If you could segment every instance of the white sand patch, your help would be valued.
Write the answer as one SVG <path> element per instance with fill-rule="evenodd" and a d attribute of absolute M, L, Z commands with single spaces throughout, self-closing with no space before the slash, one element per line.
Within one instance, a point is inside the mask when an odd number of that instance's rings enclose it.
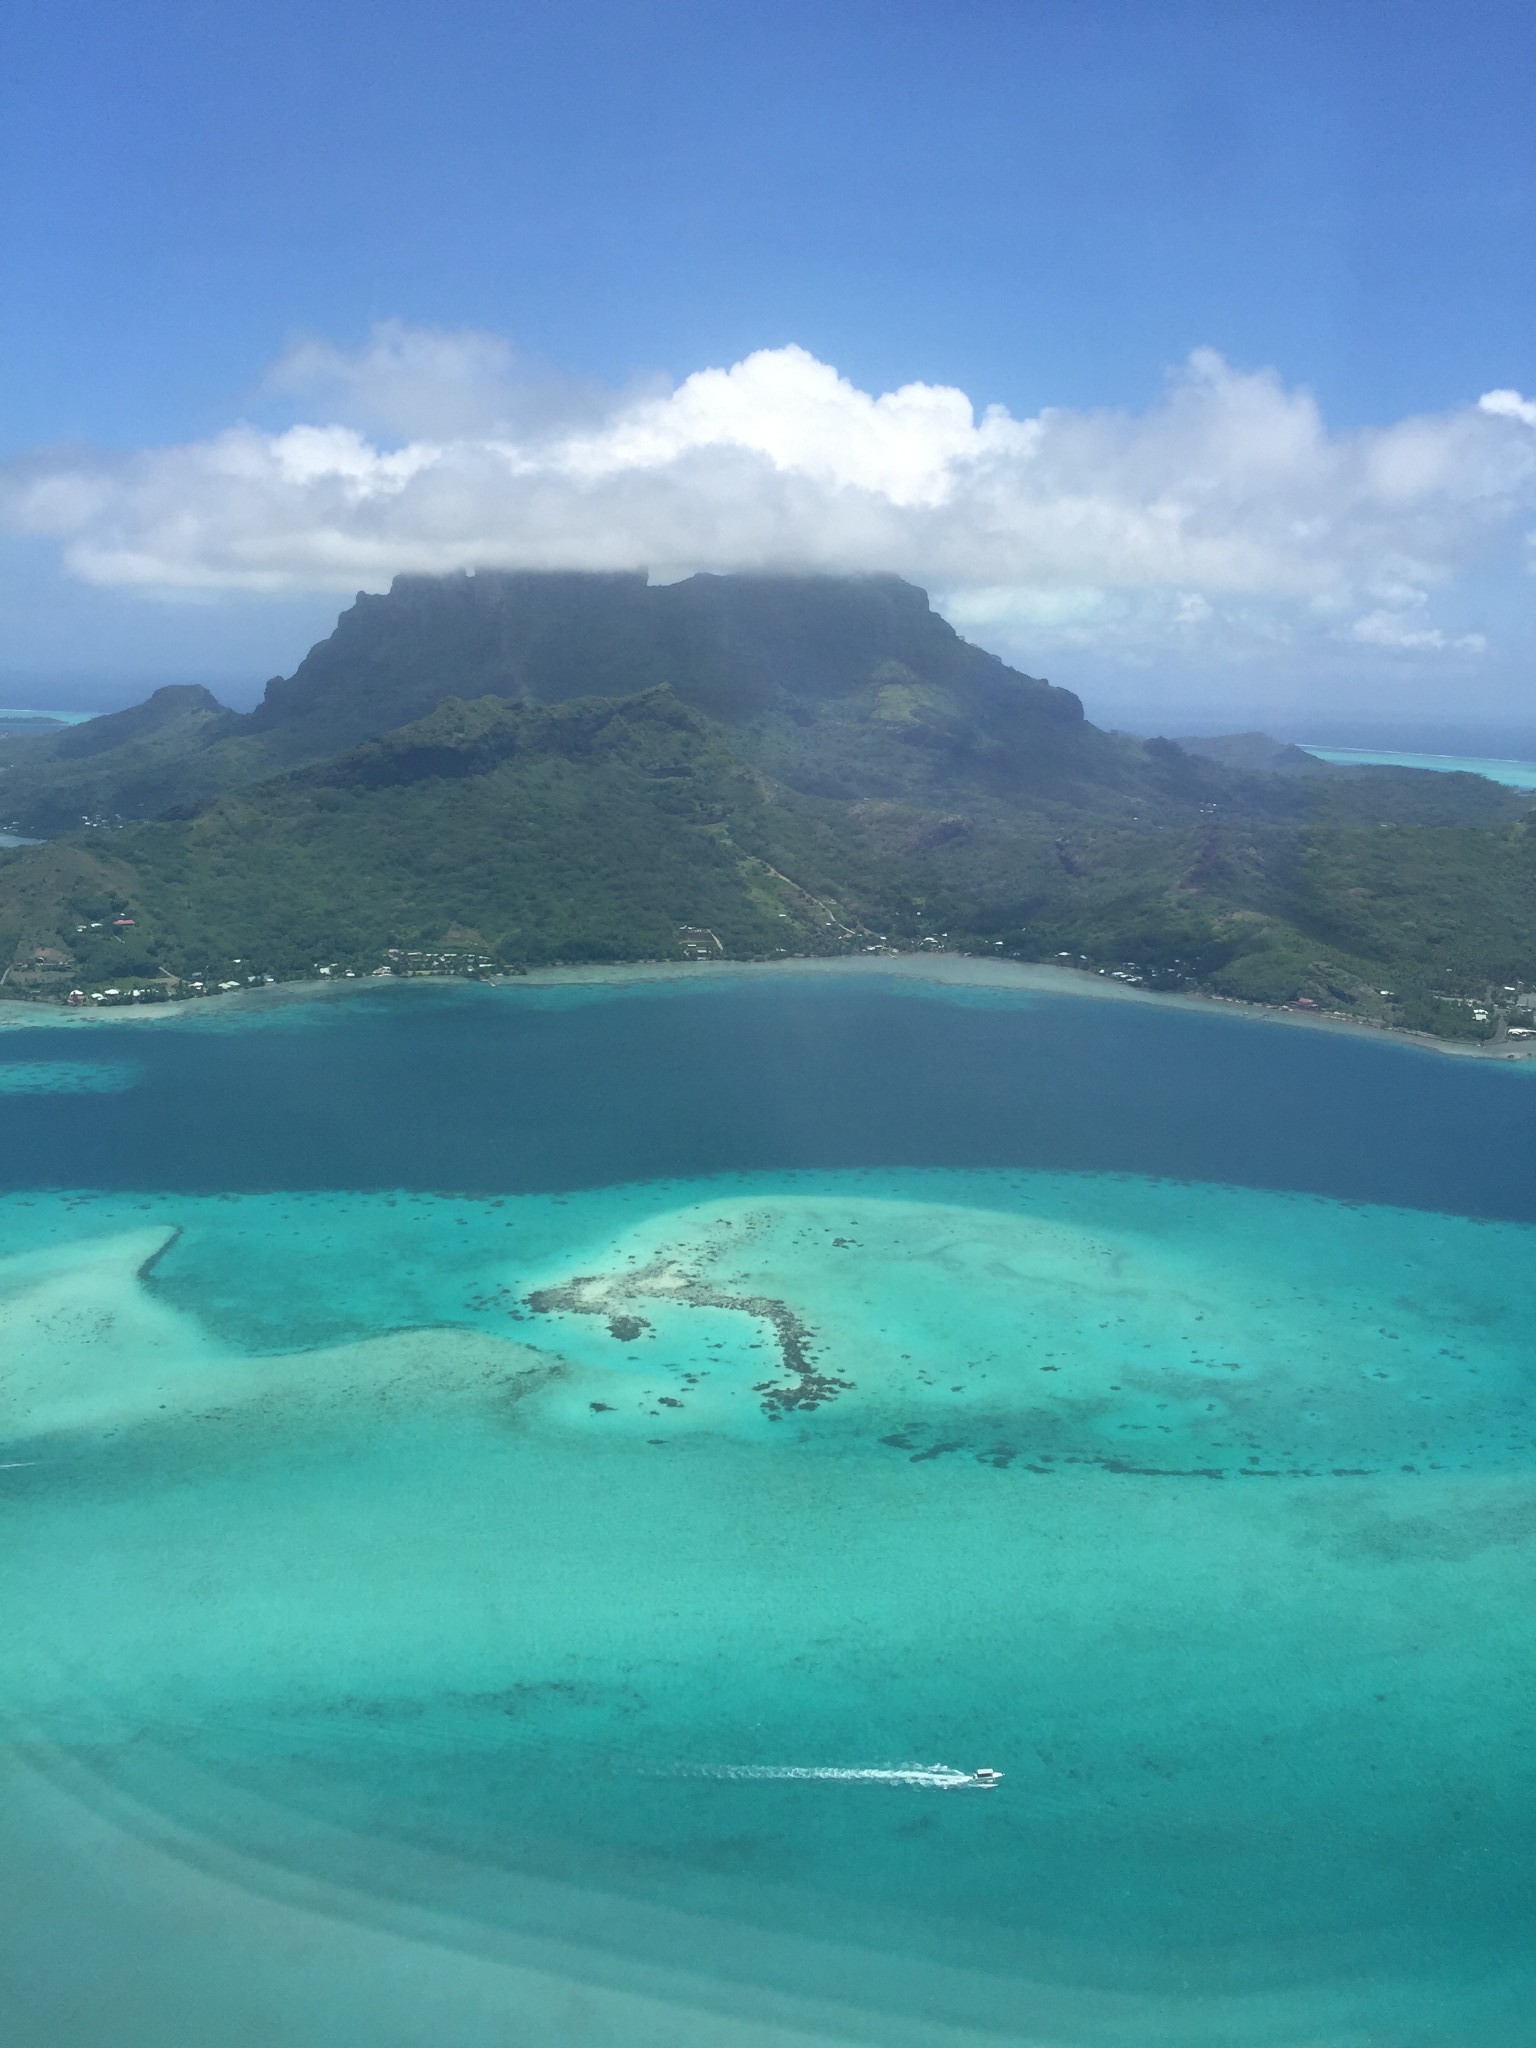
<path fill-rule="evenodd" d="M 79 1432 L 118 1432 L 264 1404 L 294 1410 L 382 1400 L 423 1401 L 463 1395 L 515 1403 L 561 1372 L 559 1360 L 503 1338 L 458 1330 L 408 1331 L 309 1353 L 257 1357 L 239 1354 L 211 1337 L 194 1318 L 170 1306 L 144 1284 L 143 1271 L 174 1239 L 175 1232 L 156 1227 L 75 1246 L 0 1260 L 0 1435 L 14 1447 Z"/>

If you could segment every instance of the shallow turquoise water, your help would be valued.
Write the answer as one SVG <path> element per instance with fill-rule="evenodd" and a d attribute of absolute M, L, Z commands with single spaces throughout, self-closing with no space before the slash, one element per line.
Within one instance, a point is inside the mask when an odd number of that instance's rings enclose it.
<path fill-rule="evenodd" d="M 1346 765 L 1379 765 L 1411 768 L 1439 772 L 1458 772 L 1475 774 L 1516 789 L 1536 791 L 1536 762 L 1487 757 L 1475 757 L 1308 746 L 1305 750 L 1326 761 Z"/>
<path fill-rule="evenodd" d="M 1533 1431 L 1536 1225 L 1435 1210 L 1423 1198 L 1384 1205 L 1291 1187 L 1039 1165 L 816 1164 L 538 1188 L 254 1187 L 231 1149 L 223 1186 L 47 1192 L 54 1157 L 0 1199 L 0 1549 L 8 1866 L 0 1952 L 22 2041 L 539 2042 L 1524 2043 L 1532 1994 Z M 740 1031 L 746 1013 L 678 994 L 667 1003 L 606 999 L 557 1111 L 575 1128 L 591 1111 L 594 1045 L 656 1074 L 682 1026 Z M 975 1068 L 998 1105 L 1016 1060 L 1060 1048 L 1061 1010 L 983 1004 Z M 1530 1077 L 1418 1058 L 1401 1069 L 1430 1129 L 1437 1090 L 1488 1089 L 1489 1115 L 1524 1128 Z M 1007 1773 L 996 1793 L 730 1772 L 940 1762 Z M 326 1024 L 366 1096 L 368 1029 L 409 1042 L 443 1007 L 426 1000 Z M 915 1008 L 944 1044 L 962 1029 L 949 996 L 878 998 L 886 1039 Z M 1232 1022 L 1224 1041 L 1262 1099 L 1279 1035 Z M 89 1046 L 146 1074 L 178 1056 L 160 1026 Z M 1211 1044 L 1178 1020 L 1143 1081 L 1154 1093 Z M 851 996 L 832 983 L 807 999 L 833 1042 Z M 1075 1003 L 1079 1040 L 1141 1026 Z M 493 1034 L 527 1013 L 503 1004 L 467 1013 Z M 121 1116 L 131 1091 L 55 1110 Z M 809 1034 L 796 1065 L 801 1100 L 819 1086 Z M 344 1089 L 327 1140 L 346 1167 Z M 48 1103 L 11 1095 L 21 1131 Z"/>

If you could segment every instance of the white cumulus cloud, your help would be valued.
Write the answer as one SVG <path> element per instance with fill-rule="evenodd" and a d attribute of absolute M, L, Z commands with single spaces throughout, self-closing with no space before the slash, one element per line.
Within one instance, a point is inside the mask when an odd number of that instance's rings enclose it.
<path fill-rule="evenodd" d="M 613 404 L 612 395 L 555 377 L 521 359 L 504 337 L 478 329 L 452 331 L 388 321 L 377 324 L 361 349 L 345 350 L 322 336 L 297 337 L 268 370 L 261 384 L 262 399 L 316 409 L 321 417 L 397 441 L 551 432 L 557 425 L 599 415 Z"/>
<path fill-rule="evenodd" d="M 1184 645 L 1204 634 L 1275 645 L 1312 632 L 1403 652 L 1475 652 L 1477 635 L 1445 633 L 1429 616 L 1429 596 L 1499 549 L 1536 504 L 1536 404 L 1506 390 L 1448 411 L 1349 432 L 1332 432 L 1313 398 L 1268 370 L 1241 371 L 1211 351 L 1196 351 L 1147 411 L 1047 409 L 1027 418 L 975 406 L 962 390 L 923 382 L 870 394 L 798 346 L 768 349 L 662 388 L 600 397 L 531 380 L 499 337 L 386 326 L 354 353 L 321 341 L 298 342 L 270 372 L 265 390 L 312 414 L 280 430 L 240 423 L 209 439 L 118 456 L 39 450 L 0 471 L 0 518 L 18 531 L 55 538 L 74 574 L 99 584 L 165 589 L 382 589 L 396 572 L 488 567 L 646 568 L 665 577 L 700 569 L 895 571 L 942 591 L 956 620 L 1030 623 L 1048 641 Z"/>
<path fill-rule="evenodd" d="M 1438 652 L 1450 649 L 1476 654 L 1486 651 L 1486 636 L 1476 633 L 1452 635 L 1428 622 L 1426 601 L 1419 592 L 1392 607 L 1382 607 L 1362 615 L 1352 622 L 1348 637 L 1359 644 L 1378 648 L 1428 652 Z"/>
<path fill-rule="evenodd" d="M 1518 392 L 1508 389 L 1497 389 L 1484 394 L 1479 402 L 1480 409 L 1494 416 L 1515 419 L 1536 428 L 1536 401 L 1526 399 Z"/>

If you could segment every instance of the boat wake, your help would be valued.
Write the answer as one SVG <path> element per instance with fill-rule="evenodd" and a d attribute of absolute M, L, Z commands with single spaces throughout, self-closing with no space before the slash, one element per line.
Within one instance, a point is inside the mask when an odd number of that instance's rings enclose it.
<path fill-rule="evenodd" d="M 669 1775 L 737 1782 L 809 1781 L 872 1784 L 946 1791 L 990 1789 L 1000 1781 L 1002 1773 L 991 1770 L 965 1771 L 942 1764 L 908 1764 L 850 1767 L 792 1765 L 698 1765 L 677 1765 Z"/>

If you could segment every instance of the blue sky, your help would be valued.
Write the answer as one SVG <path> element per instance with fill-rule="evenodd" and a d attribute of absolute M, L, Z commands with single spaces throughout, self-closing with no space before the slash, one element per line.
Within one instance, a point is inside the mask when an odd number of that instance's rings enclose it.
<path fill-rule="evenodd" d="M 355 587 L 459 559 L 647 561 L 659 575 L 726 566 L 893 567 L 929 583 L 964 629 L 1115 712 L 1137 703 L 1238 712 L 1281 705 L 1521 714 L 1535 684 L 1530 534 L 1536 509 L 1536 10 L 1517 4 L 901 4 L 370 4 L 118 6 L 62 0 L 13 20 L 0 127 L 0 279 L 9 348 L 0 408 L 0 695 L 127 697 L 150 678 L 199 676 L 236 695 L 294 662 Z"/>

